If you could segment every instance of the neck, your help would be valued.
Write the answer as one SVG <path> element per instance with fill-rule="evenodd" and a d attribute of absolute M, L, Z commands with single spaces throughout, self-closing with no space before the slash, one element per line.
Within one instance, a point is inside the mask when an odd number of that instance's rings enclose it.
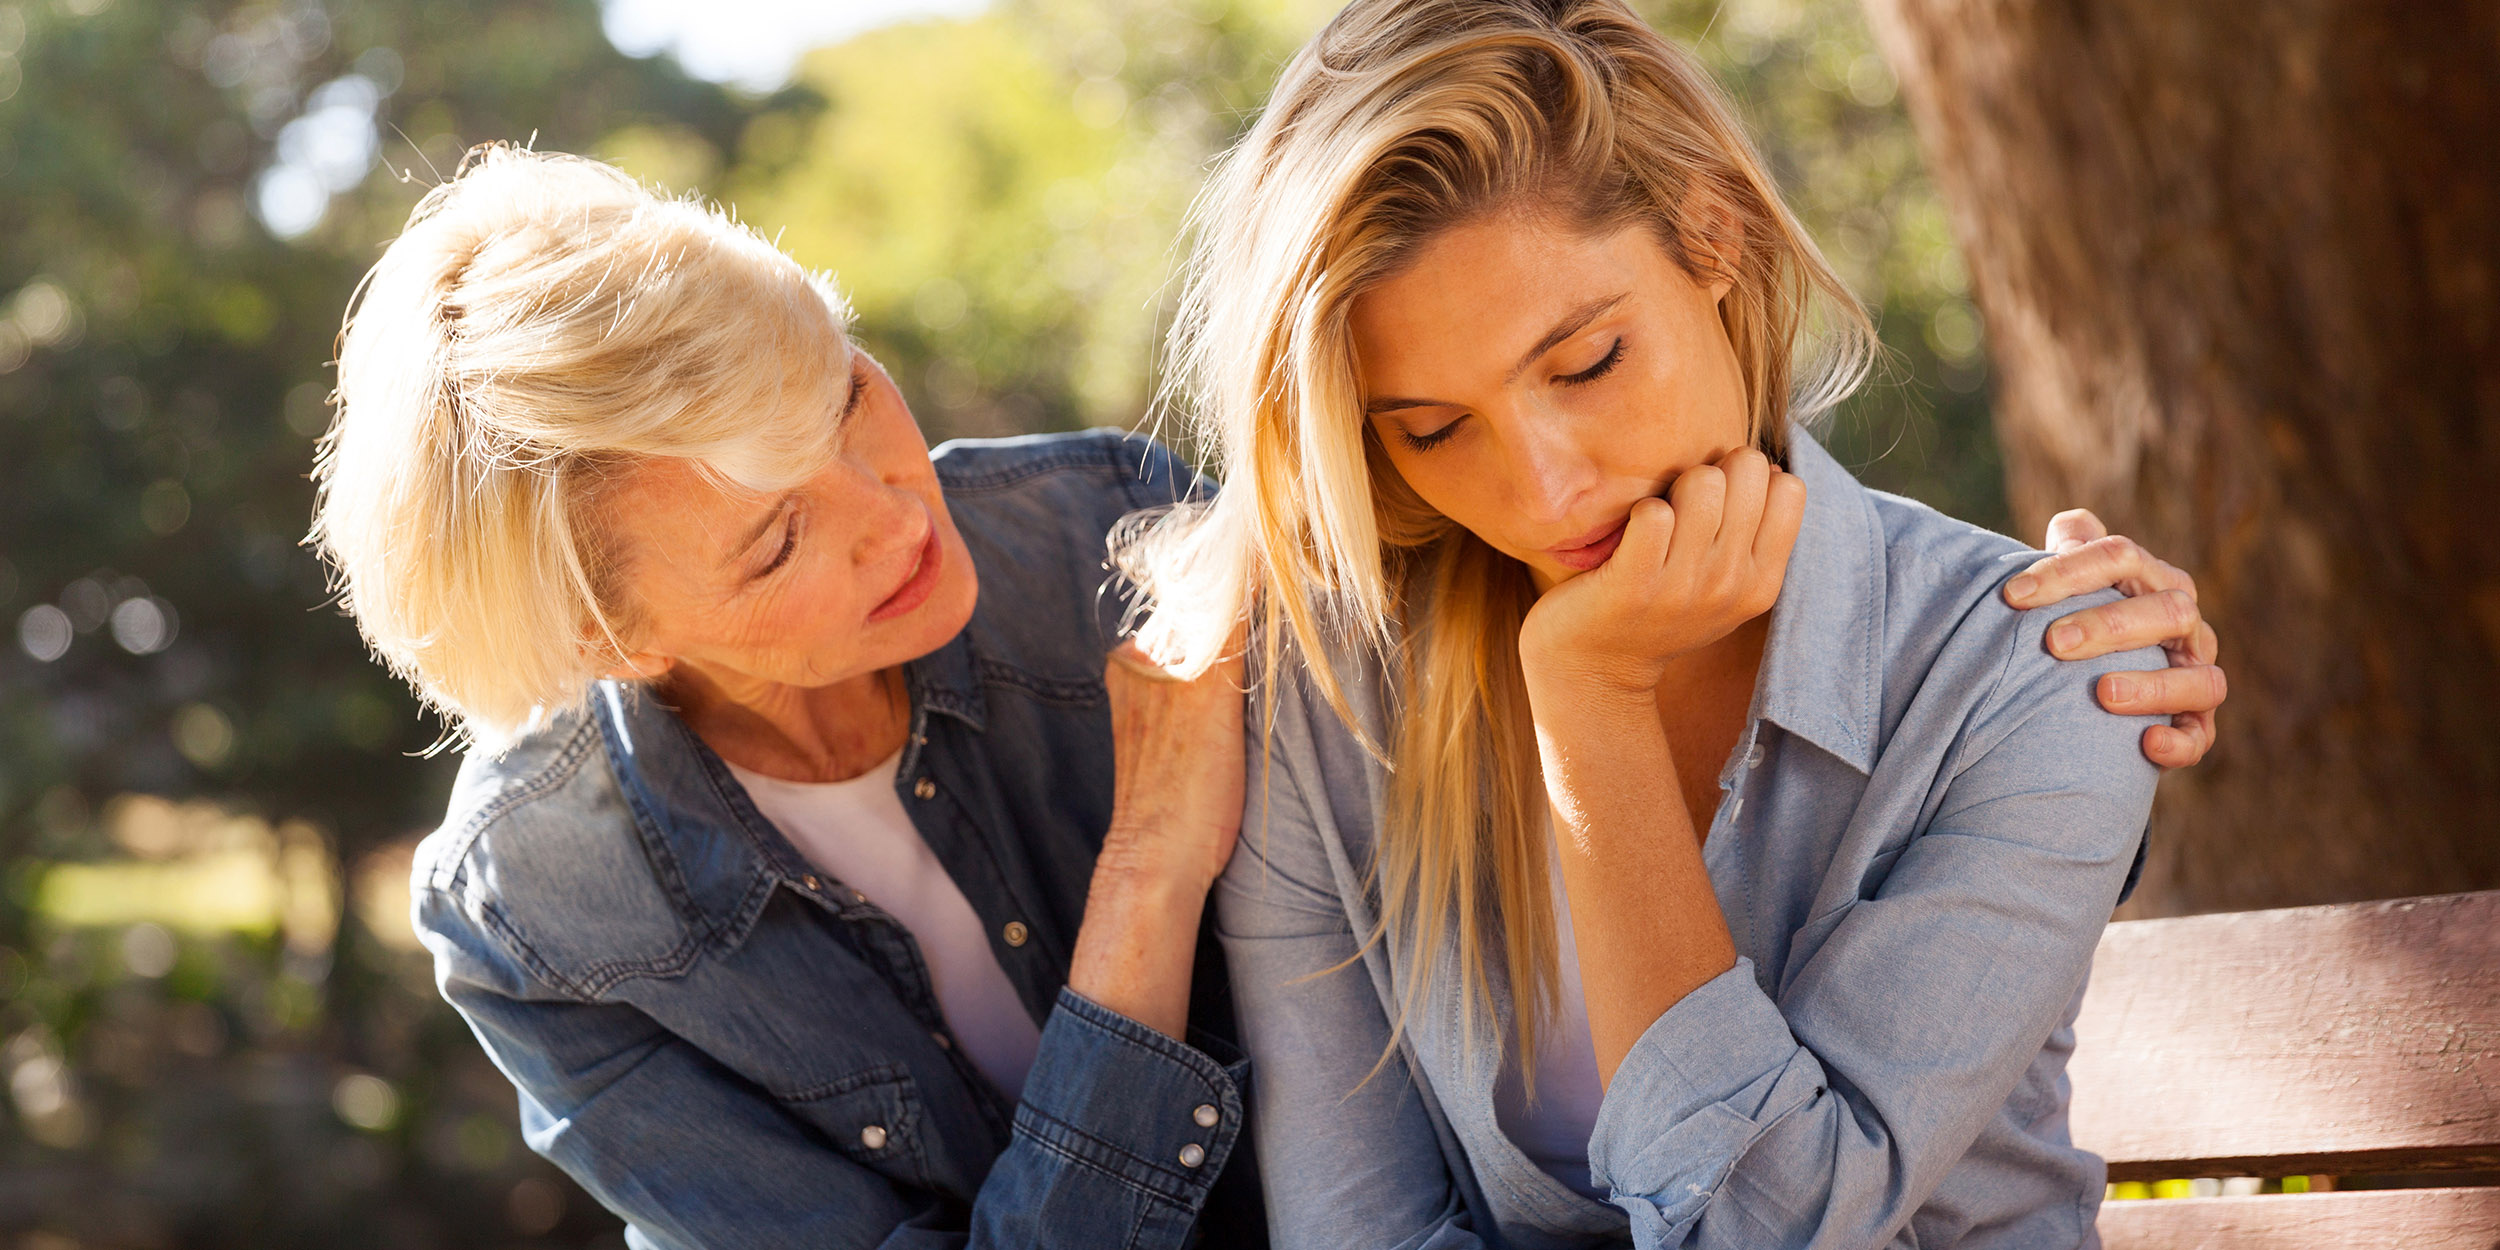
<path fill-rule="evenodd" d="M 1726 637 L 1671 661 L 1657 689 L 1657 707 L 1695 834 L 1706 837 L 1722 798 L 1717 781 L 1732 751 L 1743 736 L 1767 640 L 1769 616 L 1765 614 L 1744 623 Z"/>
<path fill-rule="evenodd" d="M 1744 622 L 1713 643 L 1669 660 L 1659 686 L 1662 695 L 1681 694 L 1700 696 L 1706 703 L 1733 703 L 1730 713 L 1741 716 L 1748 709 L 1767 642 L 1770 615 L 1765 613 Z"/>
<path fill-rule="evenodd" d="M 842 781 L 859 777 L 901 749 L 909 729 L 909 700 L 901 667 L 883 669 L 821 687 L 802 687 L 708 672 L 681 662 L 661 691 L 696 735 L 725 760 L 751 772 L 778 779 L 811 783 Z"/>

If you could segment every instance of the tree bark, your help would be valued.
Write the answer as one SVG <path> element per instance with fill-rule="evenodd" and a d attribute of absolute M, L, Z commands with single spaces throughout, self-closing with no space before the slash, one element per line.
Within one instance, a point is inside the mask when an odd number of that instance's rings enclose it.
<path fill-rule="evenodd" d="M 2285 0 L 2268 4 L 2179 4 L 2172 0 L 1866 0 L 1949 209 L 1991 344 L 2011 503 L 2028 534 L 2056 508 L 2083 505 L 2195 575 L 2232 679 L 2221 742 L 2205 764 L 2164 781 L 2146 878 L 2129 915 L 2167 915 L 2500 887 L 2500 7 L 2483 0 Z"/>

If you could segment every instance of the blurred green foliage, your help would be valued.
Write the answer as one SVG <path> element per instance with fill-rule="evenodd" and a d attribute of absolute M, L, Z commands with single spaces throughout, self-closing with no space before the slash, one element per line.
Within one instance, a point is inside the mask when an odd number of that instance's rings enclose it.
<path fill-rule="evenodd" d="M 474 142 L 502 139 L 603 155 L 663 185 L 726 199 L 806 262 L 835 272 L 933 438 L 1136 422 L 1149 408 L 1181 217 L 1206 162 L 1246 126 L 1280 63 L 1333 7 L 1324 0 L 1004 0 L 982 17 L 891 26 L 810 56 L 792 86 L 766 98 L 737 96 L 608 46 L 594 0 L 0 0 L 0 639 L 0 1233 L 32 1247 L 616 1245 L 615 1226 L 520 1144 L 510 1091 L 434 993 L 404 921 L 406 850 L 440 810 L 453 761 L 417 757 L 440 731 L 370 662 L 300 547 L 338 317 L 355 282 L 419 196 Z M 1835 419 L 1831 445 L 1870 479 L 1989 525 L 2004 521 L 1977 328 L 1947 231 L 1887 77 L 1851 0 L 1643 0 L 1643 10 L 1721 73 L 1810 229 L 1881 319 L 1888 372 Z"/>

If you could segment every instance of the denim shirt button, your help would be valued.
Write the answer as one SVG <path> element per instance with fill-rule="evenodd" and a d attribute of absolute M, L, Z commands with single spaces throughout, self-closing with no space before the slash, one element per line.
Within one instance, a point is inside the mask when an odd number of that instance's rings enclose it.
<path fill-rule="evenodd" d="M 1180 1162 L 1185 1168 L 1198 1168 L 1204 1161 L 1206 1152 L 1202 1146 L 1196 1143 L 1190 1143 L 1182 1146 L 1178 1156 Z"/>
<path fill-rule="evenodd" d="M 888 1132 L 883 1126 L 871 1124 L 861 1129 L 860 1140 L 863 1146 L 870 1150 L 881 1150 L 886 1146 L 888 1139 Z"/>
<path fill-rule="evenodd" d="M 1212 1128 L 1216 1126 L 1220 1117 L 1217 1108 L 1210 1104 L 1202 1104 L 1195 1108 L 1192 1118 L 1197 1125 L 1203 1128 Z"/>
<path fill-rule="evenodd" d="M 933 1031 L 930 1036 L 941 1050 L 951 1050 L 952 1046 L 951 1038 L 942 1031 Z"/>
<path fill-rule="evenodd" d="M 810 892 L 820 889 L 820 879 L 813 875 L 803 875 L 800 883 Z"/>
<path fill-rule="evenodd" d="M 922 800 L 928 800 L 934 798 L 938 789 L 933 779 L 924 776 L 916 781 L 913 791 L 916 797 Z"/>
<path fill-rule="evenodd" d="M 1009 947 L 1020 948 L 1028 941 L 1029 930 L 1022 921 L 1010 921 L 1003 927 L 1003 938 Z"/>

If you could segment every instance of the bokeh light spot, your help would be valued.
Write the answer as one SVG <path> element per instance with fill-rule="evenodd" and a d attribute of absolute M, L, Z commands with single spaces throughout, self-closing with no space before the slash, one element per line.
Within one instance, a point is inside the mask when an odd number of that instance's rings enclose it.
<path fill-rule="evenodd" d="M 111 633 L 116 643 L 132 655 L 148 655 L 162 650 L 173 641 L 176 629 L 173 615 L 165 601 L 151 597 L 135 597 L 126 600 L 113 609 L 111 616 Z"/>
<path fill-rule="evenodd" d="M 355 1128 L 369 1132 L 384 1132 L 396 1123 L 400 1109 L 400 1096 L 388 1081 L 369 1074 L 357 1073 L 342 1078 L 333 1089 L 332 1108 L 342 1121 Z"/>
<path fill-rule="evenodd" d="M 21 649 L 39 662 L 49 663 L 60 659 L 69 649 L 75 632 L 69 616 L 59 608 L 50 604 L 39 604 L 27 610 L 19 619 L 18 633 Z"/>
<path fill-rule="evenodd" d="M 204 769 L 214 769 L 224 765 L 231 756 L 236 734 L 229 718 L 215 707 L 204 703 L 191 703 L 177 711 L 172 724 L 172 734 L 176 747 L 187 760 Z"/>

